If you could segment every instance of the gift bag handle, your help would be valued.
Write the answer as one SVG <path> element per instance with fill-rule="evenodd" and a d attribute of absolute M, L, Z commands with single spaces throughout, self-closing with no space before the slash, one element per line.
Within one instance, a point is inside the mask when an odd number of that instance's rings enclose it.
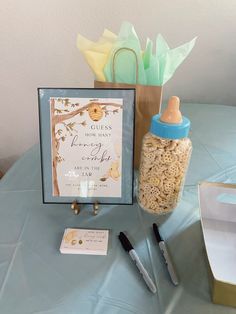
<path fill-rule="evenodd" d="M 123 50 L 129 51 L 135 56 L 136 68 L 136 85 L 138 82 L 138 60 L 136 52 L 132 49 L 131 48 L 123 47 L 118 49 L 117 49 L 114 54 L 112 60 L 112 82 L 115 83 L 115 60 L 119 52 L 121 52 Z"/>

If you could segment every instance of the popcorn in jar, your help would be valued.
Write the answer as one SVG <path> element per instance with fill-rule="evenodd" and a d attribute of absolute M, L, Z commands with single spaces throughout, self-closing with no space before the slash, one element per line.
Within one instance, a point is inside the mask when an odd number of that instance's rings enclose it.
<path fill-rule="evenodd" d="M 189 162 L 192 149 L 191 141 L 188 137 L 190 126 L 190 121 L 186 117 L 182 117 L 179 107 L 180 102 L 178 97 L 174 96 L 169 99 L 167 109 L 161 114 L 153 116 L 149 132 L 143 138 L 139 175 L 138 200 L 141 207 L 145 210 L 152 213 L 161 214 L 172 212 L 177 205 L 180 199 Z"/>

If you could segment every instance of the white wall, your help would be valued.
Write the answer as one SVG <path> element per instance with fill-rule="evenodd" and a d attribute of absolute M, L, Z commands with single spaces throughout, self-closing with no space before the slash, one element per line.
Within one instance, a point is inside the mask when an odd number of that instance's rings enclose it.
<path fill-rule="evenodd" d="M 0 0 L 0 7 L 0 116 L 0 169 L 6 170 L 21 154 L 38 141 L 38 120 L 36 88 L 40 86 L 57 87 L 91 87 L 93 83 L 93 76 L 84 61 L 75 44 L 78 32 L 94 40 L 99 36 L 105 27 L 117 32 L 122 21 L 127 20 L 133 23 L 144 45 L 147 36 L 153 39 L 159 31 L 167 38 L 171 46 L 176 46 L 189 40 L 198 35 L 197 44 L 190 56 L 176 73 L 173 79 L 166 84 L 164 92 L 164 98 L 174 94 L 178 95 L 185 101 L 228 104 L 233 106 L 236 102 L 236 90 L 235 86 L 236 78 L 236 1 L 230 0 L 177 0 L 173 1 L 159 0 L 125 0 L 121 1 L 103 0 Z"/>

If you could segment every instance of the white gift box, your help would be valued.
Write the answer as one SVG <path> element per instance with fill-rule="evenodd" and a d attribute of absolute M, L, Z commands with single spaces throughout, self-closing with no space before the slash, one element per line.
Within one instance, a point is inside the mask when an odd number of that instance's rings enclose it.
<path fill-rule="evenodd" d="M 210 268 L 210 273 L 212 288 L 212 301 L 215 303 L 232 306 L 236 307 L 236 184 L 213 183 L 207 182 L 202 182 L 199 186 L 199 196 L 201 220 L 202 227 L 206 250 Z"/>

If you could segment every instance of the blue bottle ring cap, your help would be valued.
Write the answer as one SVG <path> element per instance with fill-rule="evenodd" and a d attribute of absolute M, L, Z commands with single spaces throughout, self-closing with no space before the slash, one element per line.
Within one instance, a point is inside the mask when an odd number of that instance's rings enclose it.
<path fill-rule="evenodd" d="M 151 123 L 150 130 L 149 130 L 152 134 L 162 138 L 171 139 L 179 139 L 188 137 L 189 132 L 191 124 L 189 119 L 183 116 L 182 118 L 182 122 L 178 124 L 171 124 L 160 121 L 161 114 L 157 114 L 152 117 Z"/>

